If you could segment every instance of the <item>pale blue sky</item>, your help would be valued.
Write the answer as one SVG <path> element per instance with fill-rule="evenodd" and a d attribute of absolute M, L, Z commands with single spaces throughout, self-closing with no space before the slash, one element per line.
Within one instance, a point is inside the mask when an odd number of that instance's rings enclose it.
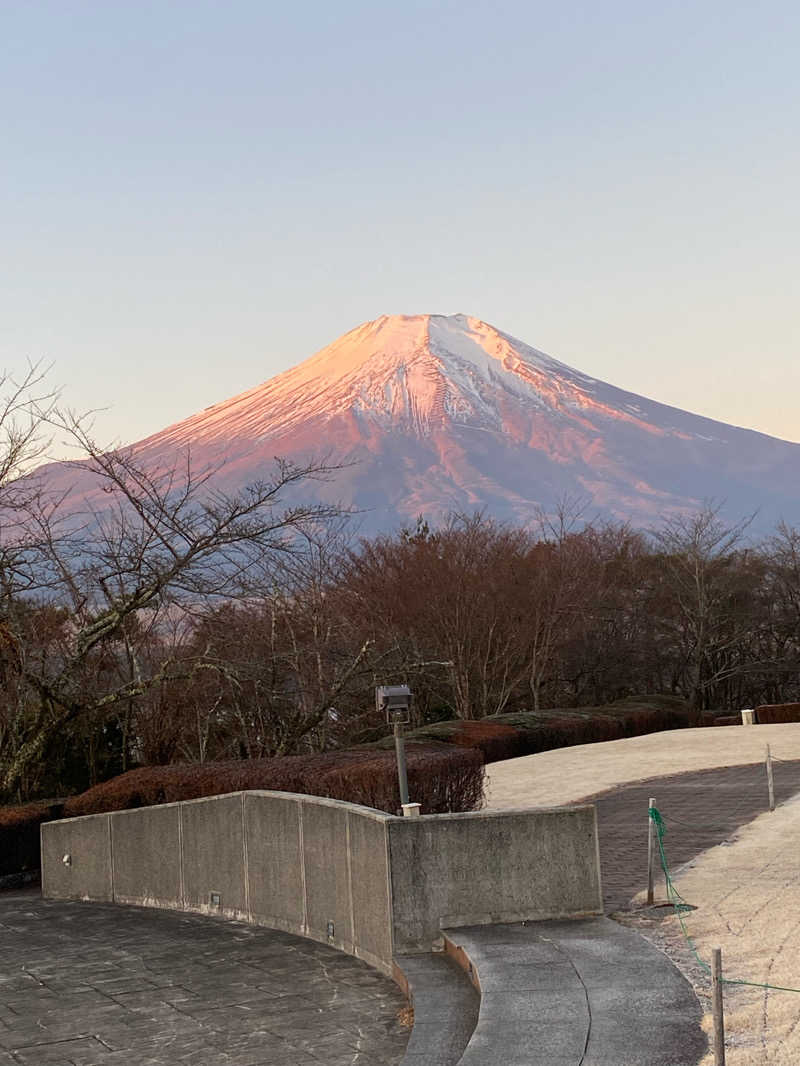
<path fill-rule="evenodd" d="M 292 366 L 356 324 L 384 313 L 458 312 L 476 315 L 592 375 L 677 406 L 800 441 L 800 335 L 798 309 L 800 203 L 800 9 L 793 3 L 494 2 L 296 3 L 122 0 L 0 0 L 0 367 L 17 371 L 27 358 L 51 360 L 75 408 L 111 407 L 97 422 L 102 437 L 133 440 Z"/>

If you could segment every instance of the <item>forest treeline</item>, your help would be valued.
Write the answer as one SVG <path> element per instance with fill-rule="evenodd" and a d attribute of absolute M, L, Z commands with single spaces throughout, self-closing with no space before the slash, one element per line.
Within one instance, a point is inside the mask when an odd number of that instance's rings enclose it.
<path fill-rule="evenodd" d="M 415 692 L 414 724 L 451 718 L 478 719 L 508 711 L 601 704 L 645 692 L 681 695 L 699 718 L 704 709 L 731 709 L 800 698 L 800 531 L 784 524 L 766 539 L 752 540 L 746 522 L 731 526 L 711 504 L 643 533 L 619 524 L 583 521 L 565 505 L 529 529 L 511 528 L 483 514 L 455 515 L 438 529 L 420 520 L 415 528 L 365 540 L 351 533 L 348 517 L 335 507 L 303 505 L 296 491 L 312 479 L 335 478 L 336 468 L 321 461 L 302 466 L 279 461 L 267 480 L 231 495 L 214 486 L 213 471 L 143 469 L 132 451 L 99 449 L 81 423 L 36 398 L 33 375 L 0 415 L 5 463 L 0 473 L 0 803 L 75 792 L 135 766 L 321 752 L 375 740 L 387 731 L 373 707 L 375 684 L 407 682 Z M 75 518 L 27 470 L 49 426 L 67 434 L 81 448 L 81 465 L 104 490 L 108 505 Z"/>
<path fill-rule="evenodd" d="M 144 606 L 109 628 L 84 654 L 75 645 L 76 617 L 69 603 L 23 599 L 5 616 L 1 649 L 0 746 L 6 762 L 20 751 L 42 719 L 42 704 L 52 690 L 69 692 L 70 711 L 16 785 L 21 798 L 83 787 L 133 766 L 318 752 L 377 739 L 386 729 L 372 708 L 375 684 L 407 681 L 415 692 L 414 723 L 454 718 L 476 719 L 513 710 L 599 705 L 638 692 L 670 693 L 686 698 L 697 712 L 797 699 L 800 694 L 800 533 L 784 526 L 765 542 L 744 546 L 743 531 L 725 525 L 713 509 L 705 509 L 646 535 L 616 525 L 542 526 L 533 531 L 505 527 L 483 515 L 455 516 L 441 529 L 419 528 L 355 543 L 318 525 L 301 546 L 245 580 L 236 593 Z"/>

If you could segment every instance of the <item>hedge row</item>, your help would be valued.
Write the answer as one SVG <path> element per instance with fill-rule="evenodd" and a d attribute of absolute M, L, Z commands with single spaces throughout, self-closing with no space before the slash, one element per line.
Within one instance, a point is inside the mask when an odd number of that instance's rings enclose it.
<path fill-rule="evenodd" d="M 42 822 L 58 818 L 116 811 L 257 788 L 337 798 L 395 814 L 400 806 L 396 765 L 393 753 L 370 750 L 351 750 L 319 755 L 256 760 L 144 767 L 116 777 L 62 803 L 36 803 L 18 807 L 0 808 L 0 876 L 38 870 L 40 863 L 39 828 Z M 439 744 L 410 743 L 407 752 L 409 792 L 427 814 L 473 810 L 482 805 L 485 763 L 479 751 Z"/>
<path fill-rule="evenodd" d="M 664 695 L 627 698 L 605 706 L 503 714 L 476 721 L 457 720 L 432 724 L 410 732 L 407 754 L 410 795 L 428 813 L 474 810 L 482 801 L 485 763 L 572 745 L 615 739 L 688 726 L 690 717 L 686 701 Z M 340 799 L 395 813 L 400 803 L 391 737 L 372 746 L 327 754 L 257 760 L 147 767 L 128 772 L 65 802 L 63 816 L 108 812 L 250 789 L 278 790 Z M 61 815 L 61 808 L 48 804 L 33 804 L 26 807 L 0 809 L 0 875 L 38 867 L 40 823 Z M 793 708 L 758 708 L 760 721 L 762 711 L 784 714 L 800 713 L 800 705 L 788 705 Z M 704 724 L 714 724 L 716 717 L 704 714 Z M 770 717 L 770 721 L 793 720 L 789 717 Z"/>
<path fill-rule="evenodd" d="M 64 812 L 66 817 L 134 808 L 245 790 L 276 790 L 344 800 L 396 814 L 400 806 L 396 765 L 393 753 L 371 750 L 351 750 L 315 755 L 252 760 L 147 767 L 130 771 L 66 801 Z M 472 810 L 480 805 L 483 794 L 484 768 L 481 753 L 439 744 L 411 743 L 407 753 L 409 792 L 427 814 Z"/>
<path fill-rule="evenodd" d="M 784 704 L 762 705 L 756 708 L 756 720 L 758 724 L 775 724 L 800 722 L 800 703 L 788 703 Z"/>
<path fill-rule="evenodd" d="M 619 739 L 664 730 L 687 727 L 691 721 L 687 702 L 676 697 L 655 695 L 627 698 L 608 705 L 573 709 L 550 709 L 537 712 L 521 712 L 497 715 L 474 721 L 454 720 L 428 725 L 409 732 L 409 738 L 424 741 L 435 741 L 479 750 L 487 763 L 578 744 Z M 377 746 L 387 748 L 392 740 L 383 740 Z"/>

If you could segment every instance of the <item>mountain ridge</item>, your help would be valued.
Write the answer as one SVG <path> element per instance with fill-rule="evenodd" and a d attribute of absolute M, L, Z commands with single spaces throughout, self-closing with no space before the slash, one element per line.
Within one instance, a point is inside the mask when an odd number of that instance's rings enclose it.
<path fill-rule="evenodd" d="M 131 446 L 140 459 L 164 463 L 187 446 L 201 463 L 225 459 L 216 483 L 234 488 L 262 475 L 275 455 L 298 459 L 323 453 L 356 462 L 315 491 L 327 502 L 337 500 L 365 512 L 365 532 L 383 531 L 422 515 L 437 523 L 453 510 L 484 508 L 496 517 L 525 523 L 566 495 L 585 497 L 602 516 L 648 525 L 661 516 L 694 510 L 709 498 L 724 499 L 734 517 L 761 509 L 767 521 L 800 518 L 800 445 L 686 412 L 613 386 L 573 368 L 477 318 L 460 315 L 385 315 L 355 327 L 308 359 L 253 388 L 196 413 Z"/>

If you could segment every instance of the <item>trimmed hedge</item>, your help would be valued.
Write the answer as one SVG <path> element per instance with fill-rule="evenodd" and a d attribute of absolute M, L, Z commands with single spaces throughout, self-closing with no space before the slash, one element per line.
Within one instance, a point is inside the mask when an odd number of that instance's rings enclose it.
<path fill-rule="evenodd" d="M 39 826 L 57 818 L 116 811 L 253 789 L 273 790 L 336 798 L 396 814 L 400 801 L 394 753 L 363 749 L 294 757 L 145 767 L 130 771 L 59 803 L 41 802 L 18 807 L 0 808 L 0 877 L 38 871 L 40 864 Z M 484 761 L 479 751 L 434 743 L 411 743 L 407 747 L 408 781 L 412 800 L 420 803 L 425 814 L 475 810 L 483 803 Z"/>
<path fill-rule="evenodd" d="M 409 732 L 408 739 L 413 740 L 442 743 L 462 748 L 481 751 L 485 762 L 493 762 L 513 757 L 520 753 L 521 735 L 519 729 L 510 724 L 500 723 L 491 719 L 480 720 L 457 720 L 433 723 Z M 385 738 L 376 745 L 382 748 L 393 747 L 394 742 L 392 738 Z"/>
<path fill-rule="evenodd" d="M 306 756 L 295 756 L 247 761 L 233 761 L 146 767 L 130 771 L 66 801 L 64 813 L 67 817 L 135 808 L 245 790 L 275 790 L 340 799 L 396 814 L 400 804 L 396 765 L 393 753 L 361 749 Z M 421 803 L 424 813 L 473 810 L 482 803 L 485 763 L 479 752 L 438 744 L 411 743 L 407 751 L 409 790 L 414 801 Z"/>
<path fill-rule="evenodd" d="M 406 756 L 410 799 L 421 804 L 422 812 L 426 814 L 469 811 L 479 808 L 483 804 L 484 758 L 477 749 L 455 748 L 449 745 L 425 745 L 412 743 L 407 746 Z M 399 811 L 400 802 L 394 753 L 376 759 L 374 753 L 371 757 L 348 767 L 329 770 L 322 778 L 325 795 L 340 799 L 348 799 L 355 794 L 359 796 L 355 802 L 392 813 Z"/>
<path fill-rule="evenodd" d="M 755 708 L 757 724 L 775 724 L 800 722 L 800 703 L 785 703 L 787 704 L 763 705 Z"/>
<path fill-rule="evenodd" d="M 0 807 L 0 877 L 21 873 L 38 871 L 40 864 L 40 845 L 39 828 L 42 823 L 60 818 L 64 805 L 60 802 L 48 802 L 44 801 L 15 807 Z"/>
<path fill-rule="evenodd" d="M 650 695 L 623 699 L 603 706 L 510 713 L 473 721 L 456 720 L 431 724 L 408 733 L 407 756 L 410 794 L 426 813 L 474 810 L 483 799 L 484 763 L 585 743 L 616 739 L 689 726 L 690 717 L 687 702 L 672 696 Z M 337 798 L 393 813 L 400 807 L 392 738 L 386 738 L 376 744 L 327 754 L 256 760 L 146 767 L 128 772 L 70 799 L 62 807 L 66 817 L 134 808 L 250 789 L 265 789 Z M 0 810 L 0 875 L 39 867 L 39 824 L 62 815 L 61 805 L 43 803 Z M 800 704 L 757 708 L 760 721 L 800 721 Z M 708 711 L 703 717 L 704 724 L 729 724 L 725 719 Z"/>
<path fill-rule="evenodd" d="M 688 704 L 678 697 L 656 695 L 626 698 L 605 706 L 518 712 L 490 716 L 480 720 L 454 720 L 435 723 L 415 729 L 408 734 L 409 738 L 425 741 L 437 741 L 456 746 L 479 749 L 487 763 L 572 745 L 619 739 L 664 730 L 687 727 L 690 720 Z M 381 748 L 388 748 L 393 741 L 388 738 L 378 743 Z"/>

